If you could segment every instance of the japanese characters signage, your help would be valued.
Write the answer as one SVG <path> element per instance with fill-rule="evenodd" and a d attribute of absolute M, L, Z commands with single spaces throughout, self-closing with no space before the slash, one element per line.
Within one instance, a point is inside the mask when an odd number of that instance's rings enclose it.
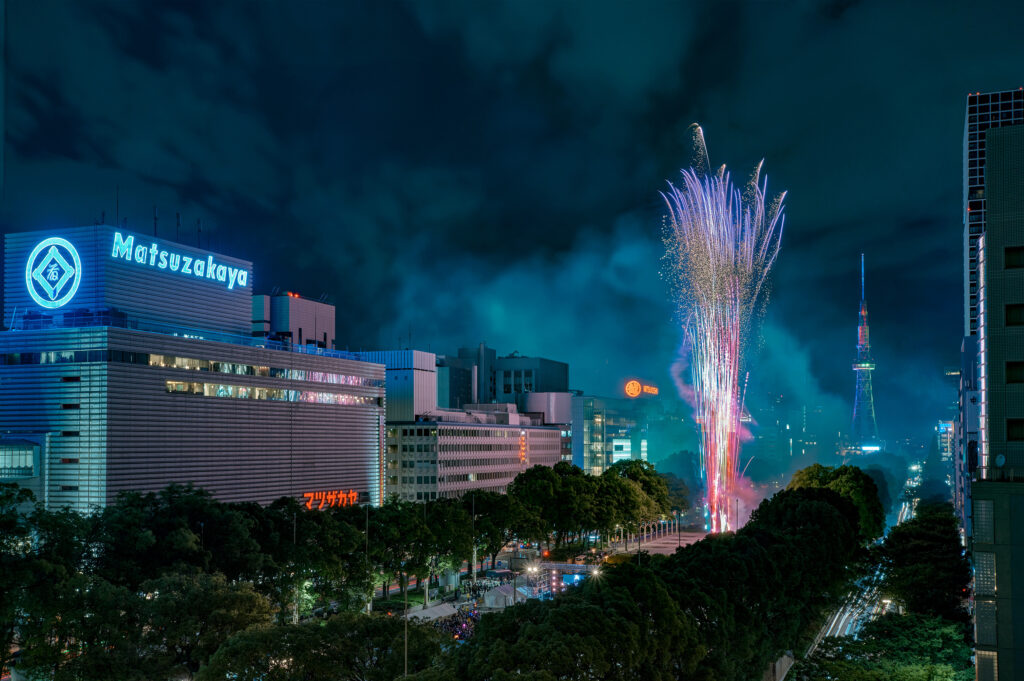
<path fill-rule="evenodd" d="M 358 493 L 354 490 L 330 490 L 326 491 L 307 492 L 302 495 L 306 500 L 306 508 L 320 510 L 324 508 L 350 506 L 355 505 L 358 499 Z"/>

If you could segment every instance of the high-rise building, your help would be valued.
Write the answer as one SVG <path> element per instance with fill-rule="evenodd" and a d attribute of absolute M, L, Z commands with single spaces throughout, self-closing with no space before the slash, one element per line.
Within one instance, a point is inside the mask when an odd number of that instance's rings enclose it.
<path fill-rule="evenodd" d="M 977 342 L 963 344 L 965 354 L 977 350 L 976 358 L 965 358 L 964 366 L 974 366 L 977 374 L 962 382 L 961 399 L 962 446 L 958 465 L 965 466 L 970 477 L 970 498 L 962 504 L 970 510 L 969 536 L 974 574 L 974 617 L 977 658 L 976 676 L 979 681 L 1021 678 L 1024 673 L 1024 590 L 1016 577 L 1024 571 L 1024 521 L 1024 290 L 1024 124 L 1024 89 L 1004 92 L 968 94 L 964 138 L 964 332 Z M 976 393 L 977 468 L 973 470 L 972 443 L 972 393 Z"/>
<path fill-rule="evenodd" d="M 852 446 L 864 452 L 878 451 L 881 447 L 879 443 L 874 403 L 872 373 L 875 367 L 870 350 L 869 330 L 865 291 L 864 258 L 862 253 L 861 258 L 861 298 L 858 329 L 857 356 L 852 366 L 856 377 L 856 385 L 852 423 Z"/>
<path fill-rule="evenodd" d="M 986 186 L 986 169 L 989 144 L 989 130 L 1020 125 L 1024 122 L 1024 88 L 1016 90 L 983 94 L 979 92 L 968 95 L 965 121 L 963 155 L 963 194 L 964 302 L 964 336 L 977 335 L 980 309 L 978 296 L 980 283 L 979 274 L 978 241 L 985 232 L 990 214 Z"/>
<path fill-rule="evenodd" d="M 51 232 L 6 234 L 4 243 L 4 326 L 0 336 L 0 480 L 28 485 L 46 505 L 86 511 L 109 504 L 121 491 L 154 492 L 172 483 L 190 483 L 205 488 L 220 500 L 268 503 L 282 496 L 293 496 L 313 507 L 380 502 L 383 493 L 384 367 L 317 345 L 284 343 L 252 335 L 252 266 L 249 262 L 109 226 L 97 225 Z"/>

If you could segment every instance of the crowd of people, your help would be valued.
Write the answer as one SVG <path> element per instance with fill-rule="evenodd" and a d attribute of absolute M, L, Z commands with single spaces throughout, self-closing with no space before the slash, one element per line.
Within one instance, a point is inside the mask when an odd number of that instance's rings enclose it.
<path fill-rule="evenodd" d="M 474 607 L 460 607 L 455 614 L 433 620 L 432 623 L 435 628 L 451 636 L 454 640 L 465 641 L 472 637 L 475 625 L 480 620 L 480 612 Z"/>

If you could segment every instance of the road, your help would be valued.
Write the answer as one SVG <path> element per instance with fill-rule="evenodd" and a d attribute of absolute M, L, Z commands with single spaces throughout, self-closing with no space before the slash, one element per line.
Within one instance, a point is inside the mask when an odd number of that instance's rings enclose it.
<path fill-rule="evenodd" d="M 852 636 L 856 638 L 864 624 L 881 615 L 895 610 L 894 605 L 887 599 L 883 599 L 879 589 L 884 575 L 879 566 L 873 574 L 857 582 L 854 590 L 850 592 L 842 605 L 823 626 L 807 652 L 808 656 L 813 653 L 823 638 Z M 916 500 L 912 498 L 904 498 L 897 515 L 897 525 L 913 518 Z M 912 492 L 919 481 L 912 478 L 907 481 L 906 493 Z"/>

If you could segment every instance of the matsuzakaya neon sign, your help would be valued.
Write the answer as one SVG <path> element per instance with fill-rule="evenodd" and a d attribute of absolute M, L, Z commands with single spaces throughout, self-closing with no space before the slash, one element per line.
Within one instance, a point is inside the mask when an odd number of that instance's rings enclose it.
<path fill-rule="evenodd" d="M 313 509 L 315 503 L 318 510 L 328 507 L 342 507 L 355 505 L 358 499 L 358 495 L 356 491 L 351 489 L 347 491 L 337 490 L 310 492 L 304 493 L 302 496 L 307 500 L 305 505 L 307 509 Z"/>
<path fill-rule="evenodd" d="M 121 232 L 115 232 L 111 257 L 141 265 L 209 281 L 225 284 L 227 289 L 232 290 L 237 286 L 244 289 L 248 283 L 248 270 L 216 262 L 213 255 L 209 255 L 204 259 L 164 249 L 156 243 L 148 245 L 142 243 L 136 244 L 134 235 L 122 236 Z"/>

